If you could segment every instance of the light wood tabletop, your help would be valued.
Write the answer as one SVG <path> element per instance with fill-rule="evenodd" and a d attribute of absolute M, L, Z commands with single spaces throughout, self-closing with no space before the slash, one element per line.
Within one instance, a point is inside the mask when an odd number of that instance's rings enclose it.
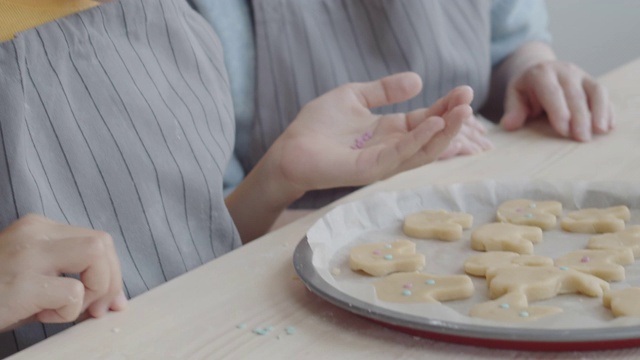
<path fill-rule="evenodd" d="M 326 207 L 299 219 L 239 249 L 132 300 L 126 312 L 110 314 L 99 320 L 89 320 L 16 354 L 12 359 L 134 359 L 393 359 L 498 359 L 601 359 L 640 358 L 640 348 L 635 348 L 595 352 L 567 352 L 563 353 L 525 352 L 460 345 L 416 337 L 392 330 L 334 306 L 310 292 L 296 275 L 291 261 L 294 249 L 314 222 L 336 205 L 361 198 L 378 191 L 410 189 L 431 184 L 447 184 L 489 179 L 596 180 L 620 180 L 640 183 L 640 59 L 600 77 L 616 107 L 617 127 L 611 135 L 596 137 L 591 143 L 580 143 L 555 137 L 546 122 L 534 122 L 521 131 L 507 133 L 494 126 L 488 133 L 496 148 L 481 155 L 457 158 L 428 165 L 366 187 Z M 254 328 L 274 327 L 272 331 L 262 335 L 254 333 Z"/>

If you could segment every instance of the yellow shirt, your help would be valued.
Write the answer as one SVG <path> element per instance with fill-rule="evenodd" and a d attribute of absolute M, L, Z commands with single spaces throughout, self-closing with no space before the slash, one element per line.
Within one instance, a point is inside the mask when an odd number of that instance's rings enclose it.
<path fill-rule="evenodd" d="M 91 8 L 99 4 L 99 1 L 93 0 L 0 0 L 0 42 L 9 40 L 14 38 L 15 34 L 21 31 L 27 30 L 62 17 Z"/>

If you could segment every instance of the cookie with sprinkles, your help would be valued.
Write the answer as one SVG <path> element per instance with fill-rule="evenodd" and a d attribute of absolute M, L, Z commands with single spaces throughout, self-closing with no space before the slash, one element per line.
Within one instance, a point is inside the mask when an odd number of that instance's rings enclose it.
<path fill-rule="evenodd" d="M 474 287 L 470 277 L 466 275 L 444 275 L 442 276 L 430 274 L 413 272 L 414 273 L 395 273 L 375 281 L 374 286 L 378 299 L 388 302 L 403 303 L 435 303 L 470 298 L 474 292 Z"/>
<path fill-rule="evenodd" d="M 586 249 L 570 252 L 555 260 L 555 265 L 568 267 L 578 271 L 596 276 L 606 281 L 621 281 L 625 279 L 625 270 L 624 265 L 628 265 L 634 262 L 634 256 L 632 251 L 626 247 L 622 249 L 614 249 L 602 250 Z"/>
<path fill-rule="evenodd" d="M 541 318 L 561 313 L 563 309 L 558 307 L 548 306 L 539 306 L 529 305 L 527 298 L 523 293 L 508 293 L 495 300 L 490 301 L 477 304 L 472 307 L 469 313 L 471 317 L 502 322 L 528 322 L 537 320 Z"/>
<path fill-rule="evenodd" d="M 548 230 L 555 226 L 557 221 L 557 216 L 561 215 L 562 211 L 562 204 L 557 201 L 535 201 L 527 199 L 516 199 L 506 201 L 499 205 L 496 214 L 497 221 L 521 225 L 535 226 L 544 230 Z"/>
<path fill-rule="evenodd" d="M 425 266 L 426 260 L 424 255 L 416 252 L 416 245 L 412 241 L 406 240 L 397 240 L 389 243 L 375 243 L 361 244 L 356 246 L 351 249 L 349 259 L 349 265 L 352 270 L 356 271 L 360 270 L 368 274 L 375 276 L 383 276 L 395 272 L 408 272 L 420 270 Z"/>

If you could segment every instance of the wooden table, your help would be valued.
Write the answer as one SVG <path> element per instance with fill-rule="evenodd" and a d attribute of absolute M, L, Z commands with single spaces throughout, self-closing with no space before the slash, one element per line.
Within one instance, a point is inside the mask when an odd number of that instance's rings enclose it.
<path fill-rule="evenodd" d="M 514 133 L 506 133 L 497 128 L 490 129 L 490 137 L 497 148 L 479 156 L 462 157 L 429 165 L 372 185 L 263 237 L 252 243 L 134 299 L 126 312 L 111 314 L 104 319 L 87 321 L 15 355 L 12 359 L 322 359 L 416 359 L 495 359 L 640 358 L 640 348 L 601 352 L 551 353 L 531 353 L 466 346 L 418 338 L 388 329 L 335 307 L 309 292 L 295 274 L 291 261 L 294 248 L 312 224 L 335 205 L 356 199 L 381 190 L 398 190 L 433 184 L 444 184 L 487 179 L 604 180 L 624 180 L 640 183 L 640 59 L 602 77 L 616 106 L 618 125 L 614 133 L 585 144 L 554 137 L 546 123 L 533 123 L 525 129 Z M 271 333 L 259 335 L 252 332 L 253 328 L 273 326 Z M 285 328 L 290 326 L 296 333 L 287 335 Z"/>

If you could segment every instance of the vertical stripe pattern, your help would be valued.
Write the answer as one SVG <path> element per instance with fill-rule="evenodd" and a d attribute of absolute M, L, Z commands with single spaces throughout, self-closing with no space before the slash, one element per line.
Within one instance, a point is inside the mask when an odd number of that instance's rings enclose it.
<path fill-rule="evenodd" d="M 375 109 L 377 113 L 404 112 L 430 105 L 454 87 L 463 84 L 470 85 L 475 91 L 474 109 L 478 109 L 485 100 L 488 92 L 490 71 L 490 22 L 491 0 L 304 0 L 253 0 L 257 51 L 257 72 L 256 113 L 252 133 L 252 147 L 249 157 L 242 160 L 246 168 L 251 168 L 294 118 L 303 105 L 327 91 L 345 83 L 369 81 L 402 71 L 415 71 L 423 77 L 424 89 L 417 97 L 404 103 Z M 308 193 L 293 207 L 311 208 L 320 207 L 352 190 L 347 188 Z"/>
<path fill-rule="evenodd" d="M 206 23 L 182 0 L 120 0 L 58 20 L 20 34 L 15 40 L 0 44 L 0 194 L 0 226 L 4 227 L 27 213 L 38 213 L 59 222 L 107 231 L 114 238 L 128 295 L 135 296 L 225 253 L 240 245 L 240 238 L 223 203 L 222 178 L 233 147 L 234 131 L 232 103 L 219 41 Z M 32 324 L 0 335 L 0 358 L 63 330 L 68 326 Z"/>

